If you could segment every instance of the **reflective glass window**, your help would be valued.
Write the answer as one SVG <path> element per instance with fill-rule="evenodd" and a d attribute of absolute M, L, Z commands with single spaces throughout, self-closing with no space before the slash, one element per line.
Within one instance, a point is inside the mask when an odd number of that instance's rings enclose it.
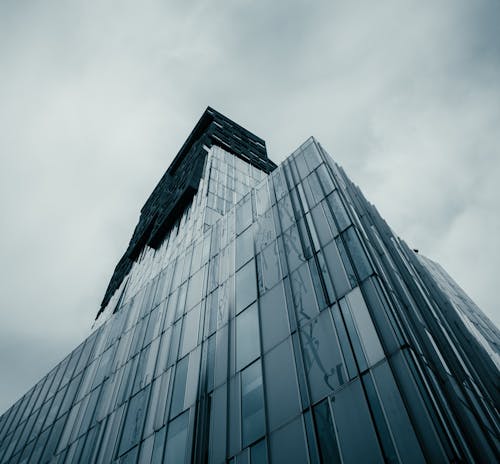
<path fill-rule="evenodd" d="M 250 448 L 250 464 L 267 464 L 267 457 L 266 440 L 261 440 Z"/>
<path fill-rule="evenodd" d="M 288 265 L 290 273 L 297 268 L 301 264 L 305 261 L 305 259 L 297 227 L 298 226 L 294 225 L 284 232 L 282 236 L 284 246 L 286 255 L 288 260 Z"/>
<path fill-rule="evenodd" d="M 289 338 L 269 352 L 264 358 L 264 364 L 266 376 L 266 395 L 268 407 L 268 416 L 269 426 L 271 431 L 277 428 L 299 413 L 301 408 L 295 366 L 292 351 L 291 339 Z"/>
<path fill-rule="evenodd" d="M 236 233 L 239 234 L 249 226 L 252 222 L 252 210 L 251 195 L 247 194 L 238 204 L 236 208 Z"/>
<path fill-rule="evenodd" d="M 316 427 L 318 444 L 322 460 L 322 462 L 335 464 L 336 463 L 341 463 L 333 422 L 328 399 L 326 399 L 315 406 L 313 410 Z"/>
<path fill-rule="evenodd" d="M 122 438 L 121 436 L 119 451 L 119 455 L 121 455 L 138 443 L 141 437 L 147 406 L 148 397 L 149 393 L 149 389 L 144 389 L 132 398 L 129 403 L 123 427 Z"/>
<path fill-rule="evenodd" d="M 241 372 L 241 403 L 242 427 L 243 447 L 257 439 L 265 433 L 264 401 L 263 390 L 261 366 L 261 362 L 257 361 Z"/>
<path fill-rule="evenodd" d="M 323 248 L 323 252 L 324 256 L 334 288 L 338 297 L 345 295 L 351 288 L 351 286 L 349 282 L 343 265 L 336 245 L 334 241 L 333 241 Z"/>
<path fill-rule="evenodd" d="M 266 352 L 289 335 L 290 331 L 289 327 L 283 283 L 280 283 L 271 290 L 265 293 L 259 300 L 260 306 L 261 323 L 263 342 L 263 346 L 264 352 Z"/>
<path fill-rule="evenodd" d="M 258 256 L 257 262 L 258 266 L 258 272 L 259 290 L 261 294 L 271 288 L 281 279 L 280 260 L 278 249 L 278 242 L 274 241 L 273 243 L 263 249 L 261 253 Z"/>
<path fill-rule="evenodd" d="M 253 228 L 249 227 L 241 234 L 236 238 L 236 269 L 238 269 L 250 259 L 252 258 L 254 253 L 253 238 Z"/>
<path fill-rule="evenodd" d="M 187 356 L 181 360 L 177 364 L 175 374 L 175 378 L 173 390 L 170 417 L 173 417 L 180 413 L 184 408 L 184 402 L 186 387 L 186 383 L 188 370 L 189 356 Z"/>
<path fill-rule="evenodd" d="M 318 318 L 302 328 L 300 333 L 304 354 L 305 369 L 309 379 L 311 398 L 313 402 L 323 398 L 345 382 L 346 378 L 345 370 L 337 339 L 334 332 L 331 317 L 328 311 L 323 311 Z"/>
<path fill-rule="evenodd" d="M 359 277 L 361 281 L 362 280 L 369 276 L 372 271 L 371 266 L 357 234 L 353 226 L 342 233 L 342 236 L 344 240 L 346 245 L 349 250 Z"/>
<path fill-rule="evenodd" d="M 308 462 L 308 456 L 303 426 L 300 416 L 297 419 L 271 434 L 270 443 L 271 441 L 271 462 L 274 464 L 302 464 Z"/>
<path fill-rule="evenodd" d="M 337 190 L 334 190 L 327 198 L 328 204 L 329 204 L 333 215 L 338 225 L 339 231 L 342 231 L 348 227 L 351 223 L 344 206 L 340 198 L 339 194 Z"/>
<path fill-rule="evenodd" d="M 288 195 L 278 201 L 278 210 L 281 221 L 281 226 L 282 230 L 286 230 L 294 224 L 295 220 L 295 216 L 294 216 L 292 204 L 289 196 Z"/>
<path fill-rule="evenodd" d="M 256 273 L 255 264 L 254 260 L 251 260 L 236 273 L 236 312 L 238 313 L 252 302 L 256 300 L 257 296 Z"/>
<path fill-rule="evenodd" d="M 297 320 L 301 325 L 306 323 L 316 316 L 319 312 L 316 301 L 315 294 L 313 287 L 308 264 L 305 263 L 290 275 L 290 280 L 297 317 Z"/>
<path fill-rule="evenodd" d="M 186 310 L 188 311 L 201 300 L 203 287 L 204 268 L 202 268 L 192 276 L 189 282 L 188 292 L 186 298 Z"/>
<path fill-rule="evenodd" d="M 152 455 L 151 460 L 151 464 L 159 464 L 163 463 L 163 454 L 166 436 L 166 428 L 164 425 L 154 436 L 154 442 Z"/>
<path fill-rule="evenodd" d="M 347 300 L 357 327 L 360 338 L 363 345 L 366 357 L 370 365 L 372 365 L 380 360 L 385 356 L 372 320 L 369 313 L 365 302 L 359 287 L 355 287 L 346 297 Z"/>
<path fill-rule="evenodd" d="M 240 370 L 259 356 L 260 352 L 260 347 L 259 324 L 257 303 L 255 303 L 236 316 L 236 369 Z"/>
<path fill-rule="evenodd" d="M 179 356 L 182 357 L 186 354 L 190 352 L 197 344 L 198 338 L 199 322 L 200 316 L 200 305 L 199 305 L 185 315 L 183 324 L 182 333 L 181 344 Z"/>
<path fill-rule="evenodd" d="M 182 464 L 186 462 L 187 448 L 187 442 L 189 418 L 189 411 L 187 411 L 170 422 L 168 428 L 167 439 L 165 453 L 165 463 L 171 463 Z"/>
<path fill-rule="evenodd" d="M 342 457 L 344 463 L 353 464 L 357 464 L 362 462 L 379 463 L 384 462 L 377 440 L 377 436 L 372 423 L 367 405 L 359 379 L 352 382 L 342 389 L 338 391 L 332 404 L 334 419 L 338 435 L 338 439 Z"/>

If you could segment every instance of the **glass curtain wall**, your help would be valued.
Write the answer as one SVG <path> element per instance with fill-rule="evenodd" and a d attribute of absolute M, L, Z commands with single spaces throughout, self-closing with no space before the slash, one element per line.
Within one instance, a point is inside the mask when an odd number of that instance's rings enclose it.
<path fill-rule="evenodd" d="M 453 332 L 409 256 L 410 251 L 382 222 L 378 214 L 314 139 L 309 139 L 269 175 L 215 146 L 210 149 L 198 194 L 158 250 L 146 249 L 97 322 L 94 332 L 0 418 L 0 462 L 233 463 L 402 463 L 495 461 L 498 426 L 493 400 L 469 357 L 456 343 Z"/>

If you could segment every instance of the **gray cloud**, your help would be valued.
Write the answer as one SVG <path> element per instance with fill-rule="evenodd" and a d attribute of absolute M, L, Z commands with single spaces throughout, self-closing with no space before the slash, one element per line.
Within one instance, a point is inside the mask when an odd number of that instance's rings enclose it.
<path fill-rule="evenodd" d="M 357 6 L 354 2 L 201 2 L 70 2 L 2 2 L 0 6 L 0 206 L 3 213 L 0 282 L 0 411 L 6 408 L 87 334 L 112 270 L 127 244 L 142 205 L 207 104 L 212 106 L 266 139 L 272 159 L 279 162 L 309 135 L 315 135 L 407 242 L 441 263 L 495 322 L 500 323 L 496 300 L 500 223 L 498 209 L 500 166 L 498 131 L 500 120 L 500 43 L 497 23 L 500 5 L 493 1 L 388 1 Z"/>

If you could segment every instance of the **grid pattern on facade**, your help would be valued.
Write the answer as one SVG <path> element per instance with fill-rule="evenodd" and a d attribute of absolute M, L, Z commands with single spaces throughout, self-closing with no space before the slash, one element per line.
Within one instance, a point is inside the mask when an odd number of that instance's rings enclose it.
<path fill-rule="evenodd" d="M 0 418 L 0 462 L 125 462 L 294 463 L 425 462 L 496 461 L 498 424 L 494 395 L 476 363 L 477 349 L 461 347 L 412 251 L 392 233 L 374 209 L 314 139 L 310 139 L 269 175 L 216 146 L 210 149 L 197 195 L 157 250 L 145 249 L 97 322 L 93 334 Z"/>

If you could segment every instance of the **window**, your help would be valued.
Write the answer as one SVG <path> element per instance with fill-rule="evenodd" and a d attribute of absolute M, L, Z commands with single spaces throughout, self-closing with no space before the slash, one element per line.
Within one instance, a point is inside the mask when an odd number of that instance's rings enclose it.
<path fill-rule="evenodd" d="M 257 304 L 255 303 L 239 314 L 236 318 L 236 369 L 239 371 L 259 356 L 260 352 L 260 346 L 259 325 Z"/>
<path fill-rule="evenodd" d="M 261 367 L 261 362 L 257 361 L 241 372 L 241 399 L 242 421 L 242 428 L 243 446 L 246 446 L 265 434 L 264 400 Z"/>

